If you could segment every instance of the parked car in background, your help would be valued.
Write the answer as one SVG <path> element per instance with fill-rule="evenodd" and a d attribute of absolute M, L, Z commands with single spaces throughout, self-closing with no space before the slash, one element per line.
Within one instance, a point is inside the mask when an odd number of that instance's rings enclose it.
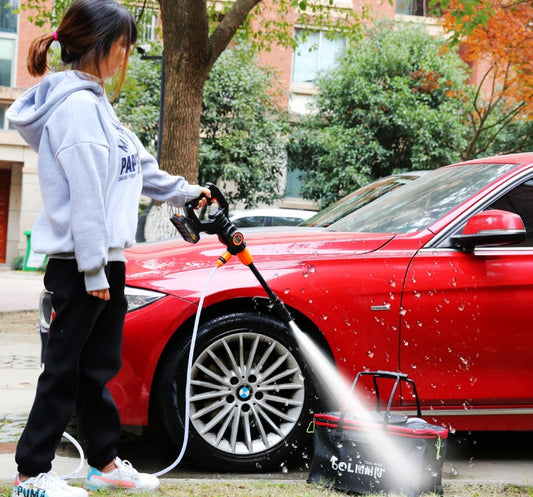
<path fill-rule="evenodd" d="M 293 227 L 278 230 L 245 232 L 246 242 L 258 270 L 290 311 L 302 331 L 330 357 L 341 375 L 350 381 L 360 370 L 385 370 L 406 372 L 416 383 L 425 419 L 458 430 L 533 430 L 533 381 L 531 307 L 533 294 L 533 153 L 479 159 L 436 169 L 332 223 L 326 228 Z M 225 250 L 216 236 L 203 235 L 195 246 L 178 239 L 158 243 L 140 244 L 127 251 L 127 294 L 129 306 L 124 332 L 122 370 L 109 385 L 125 425 L 159 424 L 179 444 L 182 440 L 184 417 L 184 389 L 192 328 L 204 287 L 208 280 L 191 374 L 189 459 L 205 468 L 221 471 L 251 471 L 276 469 L 293 455 L 302 458 L 302 447 L 313 438 L 306 431 L 315 409 L 320 409 L 320 367 L 303 355 L 251 271 L 235 257 L 213 273 L 218 256 Z M 403 395 L 397 408 L 413 411 L 413 398 Z"/>
<path fill-rule="evenodd" d="M 314 227 L 326 227 L 365 205 L 382 196 L 423 176 L 427 171 L 410 171 L 412 172 L 400 173 L 381 178 L 362 187 L 347 195 L 336 202 L 321 210 L 311 217 L 300 223 L 301 226 Z"/>
<path fill-rule="evenodd" d="M 229 217 L 236 227 L 240 228 L 255 227 L 282 226 L 292 226 L 297 225 L 314 215 L 317 211 L 277 208 L 261 208 L 259 209 L 248 209 L 231 211 Z"/>

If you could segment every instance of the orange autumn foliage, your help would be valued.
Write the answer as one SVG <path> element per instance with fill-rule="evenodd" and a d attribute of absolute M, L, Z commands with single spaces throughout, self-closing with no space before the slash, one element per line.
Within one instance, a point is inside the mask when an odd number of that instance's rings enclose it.
<path fill-rule="evenodd" d="M 484 61 L 489 68 L 483 78 L 483 87 L 490 100 L 503 99 L 512 105 L 519 105 L 522 118 L 533 119 L 533 0 L 449 0 L 444 16 L 444 26 L 448 31 L 458 34 L 465 49 L 464 56 L 467 61 Z"/>

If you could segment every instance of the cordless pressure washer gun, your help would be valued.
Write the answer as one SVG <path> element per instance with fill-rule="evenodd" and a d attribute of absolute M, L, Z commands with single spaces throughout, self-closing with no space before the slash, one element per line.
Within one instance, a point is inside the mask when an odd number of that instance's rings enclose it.
<path fill-rule="evenodd" d="M 195 244 L 199 241 L 201 232 L 217 235 L 219 240 L 227 249 L 218 259 L 216 263 L 218 267 L 224 265 L 235 254 L 243 264 L 249 267 L 269 297 L 273 306 L 283 320 L 287 323 L 292 322 L 292 317 L 286 307 L 268 285 L 253 263 L 253 258 L 246 245 L 243 234 L 238 230 L 229 218 L 229 210 L 227 201 L 218 187 L 211 183 L 206 183 L 205 187 L 209 189 L 211 193 L 210 199 L 203 195 L 184 205 L 184 214 L 175 214 L 171 217 L 171 221 L 185 241 Z M 209 211 L 207 220 L 199 220 L 195 210 L 202 198 L 206 198 L 212 206 L 216 201 L 217 207 Z"/>

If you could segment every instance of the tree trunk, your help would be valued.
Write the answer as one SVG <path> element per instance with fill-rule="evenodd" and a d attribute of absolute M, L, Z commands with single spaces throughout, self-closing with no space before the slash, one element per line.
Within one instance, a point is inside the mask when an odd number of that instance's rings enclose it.
<path fill-rule="evenodd" d="M 196 183 L 198 179 L 198 164 L 200 121 L 204 86 L 208 75 L 208 26 L 204 0 L 160 0 L 163 29 L 165 86 L 164 107 L 164 120 L 161 156 L 161 167 L 170 173 L 184 176 L 188 181 Z"/>
<path fill-rule="evenodd" d="M 228 13 L 224 16 L 210 37 L 209 32 L 209 23 L 206 0 L 159 0 L 162 20 L 164 48 L 165 94 L 164 99 L 164 120 L 161 153 L 161 168 L 172 174 L 182 175 L 190 182 L 196 183 L 198 179 L 198 164 L 201 115 L 204 87 L 213 64 L 232 39 L 235 32 L 245 19 L 247 15 L 261 0 L 236 0 Z"/>

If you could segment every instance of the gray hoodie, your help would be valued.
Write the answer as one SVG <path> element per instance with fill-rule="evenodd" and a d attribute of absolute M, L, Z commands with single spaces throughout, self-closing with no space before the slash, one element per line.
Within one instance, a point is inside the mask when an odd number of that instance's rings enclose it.
<path fill-rule="evenodd" d="M 169 201 L 175 206 L 180 206 L 201 194 L 200 185 L 189 185 L 181 176 L 172 176 L 159 169 L 156 161 L 146 150 L 134 134 L 120 124 L 101 86 L 89 75 L 74 71 L 66 71 L 48 75 L 38 84 L 21 95 L 7 111 L 7 117 L 31 147 L 38 152 L 38 172 L 43 204 L 43 208 L 32 230 L 32 246 L 35 252 L 48 254 L 52 257 L 75 258 L 80 272 L 84 272 L 87 291 L 109 288 L 103 267 L 110 261 L 124 260 L 124 249 L 134 244 L 138 215 L 138 203 L 141 192 L 157 200 Z"/>

